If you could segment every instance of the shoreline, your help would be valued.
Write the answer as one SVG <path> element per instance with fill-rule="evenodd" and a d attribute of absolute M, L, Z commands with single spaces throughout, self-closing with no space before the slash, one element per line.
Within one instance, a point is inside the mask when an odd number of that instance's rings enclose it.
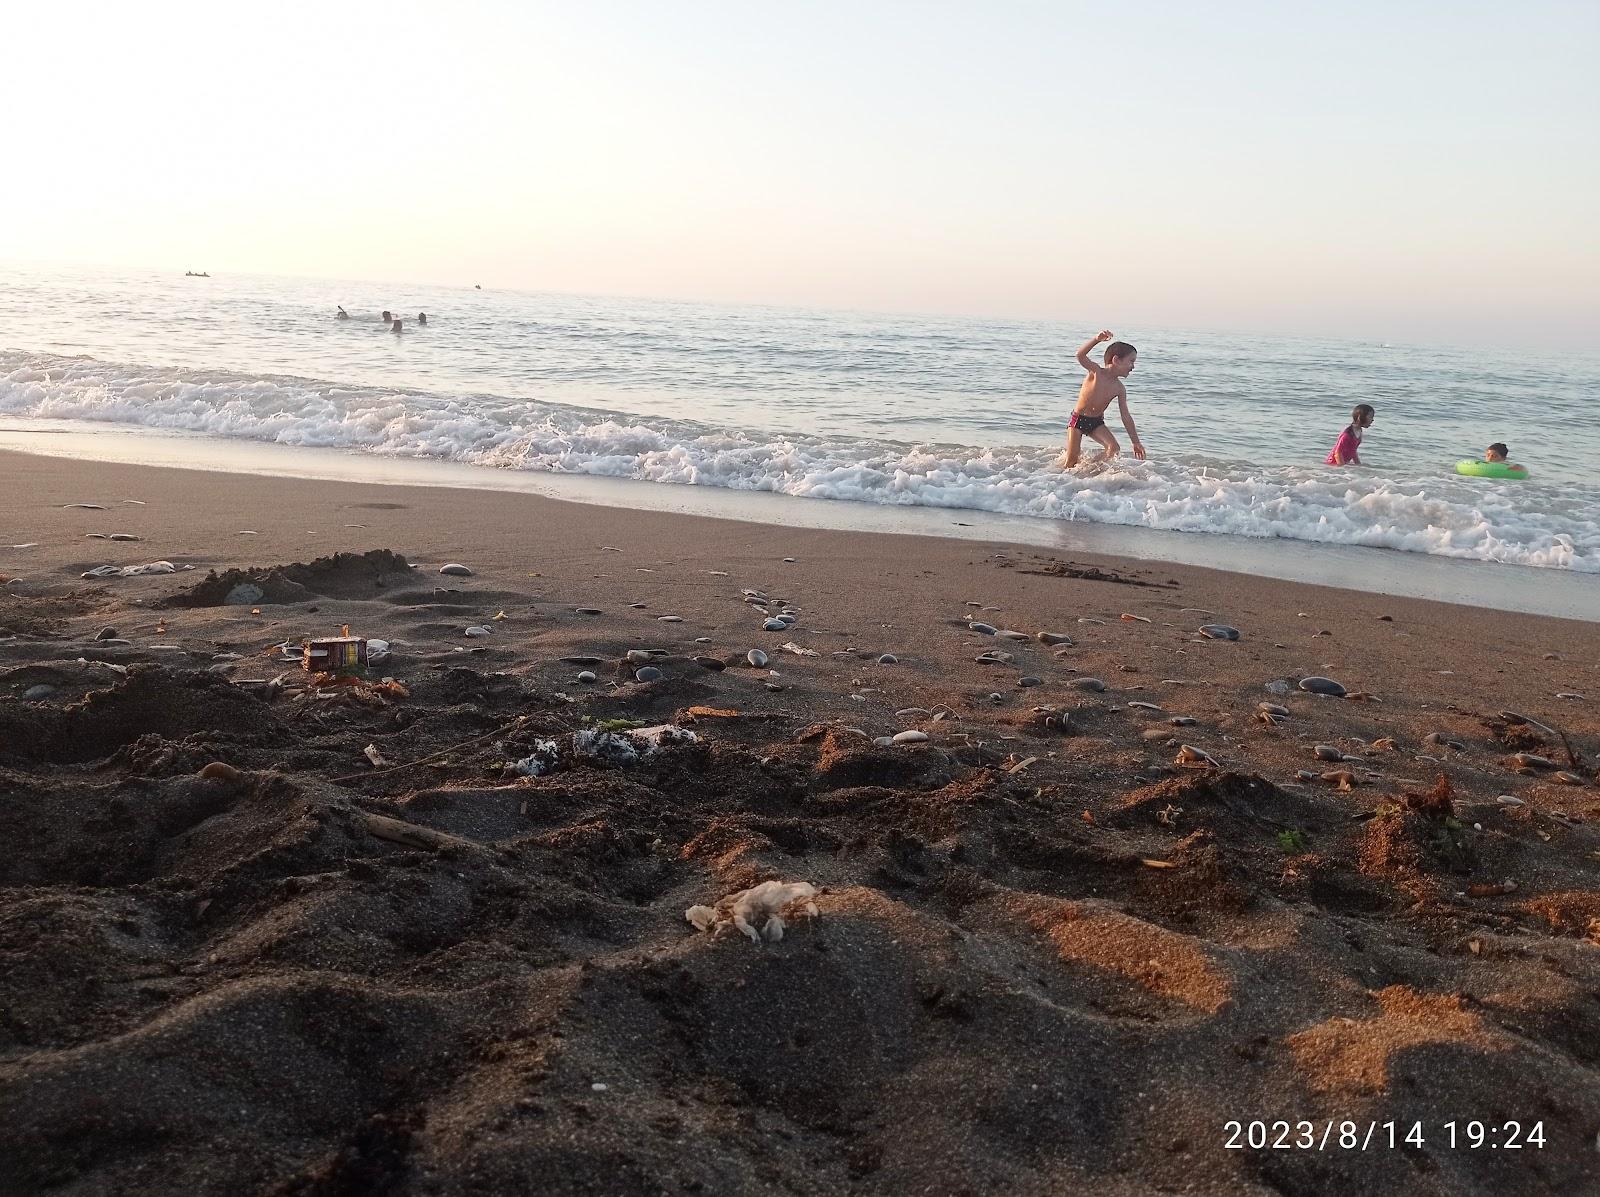
<path fill-rule="evenodd" d="M 1042 548 L 1138 562 L 1180 565 L 1372 594 L 1600 622 L 1600 600 L 1594 578 L 1569 572 L 1375 548 L 1286 539 L 1261 540 L 1222 534 L 1173 532 L 1116 524 L 1048 520 L 956 508 L 891 506 L 584 475 L 504 470 L 431 459 L 382 457 L 345 449 L 299 447 L 120 428 L 89 430 L 69 421 L 39 421 L 45 427 L 0 426 L 0 459 L 12 454 L 223 473 L 374 485 L 398 485 L 529 495 L 575 504 L 733 520 L 766 526 L 918 536 Z"/>

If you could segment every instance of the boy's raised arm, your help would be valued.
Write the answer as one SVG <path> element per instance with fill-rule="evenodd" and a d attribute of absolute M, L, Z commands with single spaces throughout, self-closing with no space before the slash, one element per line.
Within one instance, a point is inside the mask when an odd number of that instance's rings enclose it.
<path fill-rule="evenodd" d="M 1098 334 L 1088 341 L 1077 351 L 1076 359 L 1083 368 L 1090 373 L 1096 373 L 1100 367 L 1089 359 L 1088 354 L 1098 345 L 1112 339 L 1113 334 L 1108 330 L 1103 330 Z"/>

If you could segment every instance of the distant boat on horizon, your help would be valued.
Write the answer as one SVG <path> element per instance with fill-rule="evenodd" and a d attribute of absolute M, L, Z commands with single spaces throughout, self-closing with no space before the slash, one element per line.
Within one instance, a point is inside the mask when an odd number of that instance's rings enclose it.
<path fill-rule="evenodd" d="M 185 277 L 209 278 L 210 276 L 208 272 L 201 272 L 185 271 Z"/>

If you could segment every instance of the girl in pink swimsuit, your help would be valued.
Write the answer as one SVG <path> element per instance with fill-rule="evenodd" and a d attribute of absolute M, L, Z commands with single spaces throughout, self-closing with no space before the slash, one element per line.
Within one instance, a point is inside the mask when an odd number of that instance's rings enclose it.
<path fill-rule="evenodd" d="M 1363 430 L 1371 426 L 1375 417 L 1375 410 L 1370 404 L 1360 404 L 1353 409 L 1350 425 L 1343 430 L 1334 447 L 1325 460 L 1326 464 L 1338 466 L 1354 464 L 1361 465 L 1358 453 Z"/>

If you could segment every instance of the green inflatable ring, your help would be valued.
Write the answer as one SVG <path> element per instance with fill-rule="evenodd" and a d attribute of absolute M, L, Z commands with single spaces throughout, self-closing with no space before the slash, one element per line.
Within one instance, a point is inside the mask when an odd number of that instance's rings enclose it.
<path fill-rule="evenodd" d="M 1526 467 L 1510 465 L 1502 462 L 1489 462 L 1481 460 L 1462 460 L 1457 463 L 1455 469 L 1459 475 L 1514 480 L 1525 480 L 1530 476 Z"/>

